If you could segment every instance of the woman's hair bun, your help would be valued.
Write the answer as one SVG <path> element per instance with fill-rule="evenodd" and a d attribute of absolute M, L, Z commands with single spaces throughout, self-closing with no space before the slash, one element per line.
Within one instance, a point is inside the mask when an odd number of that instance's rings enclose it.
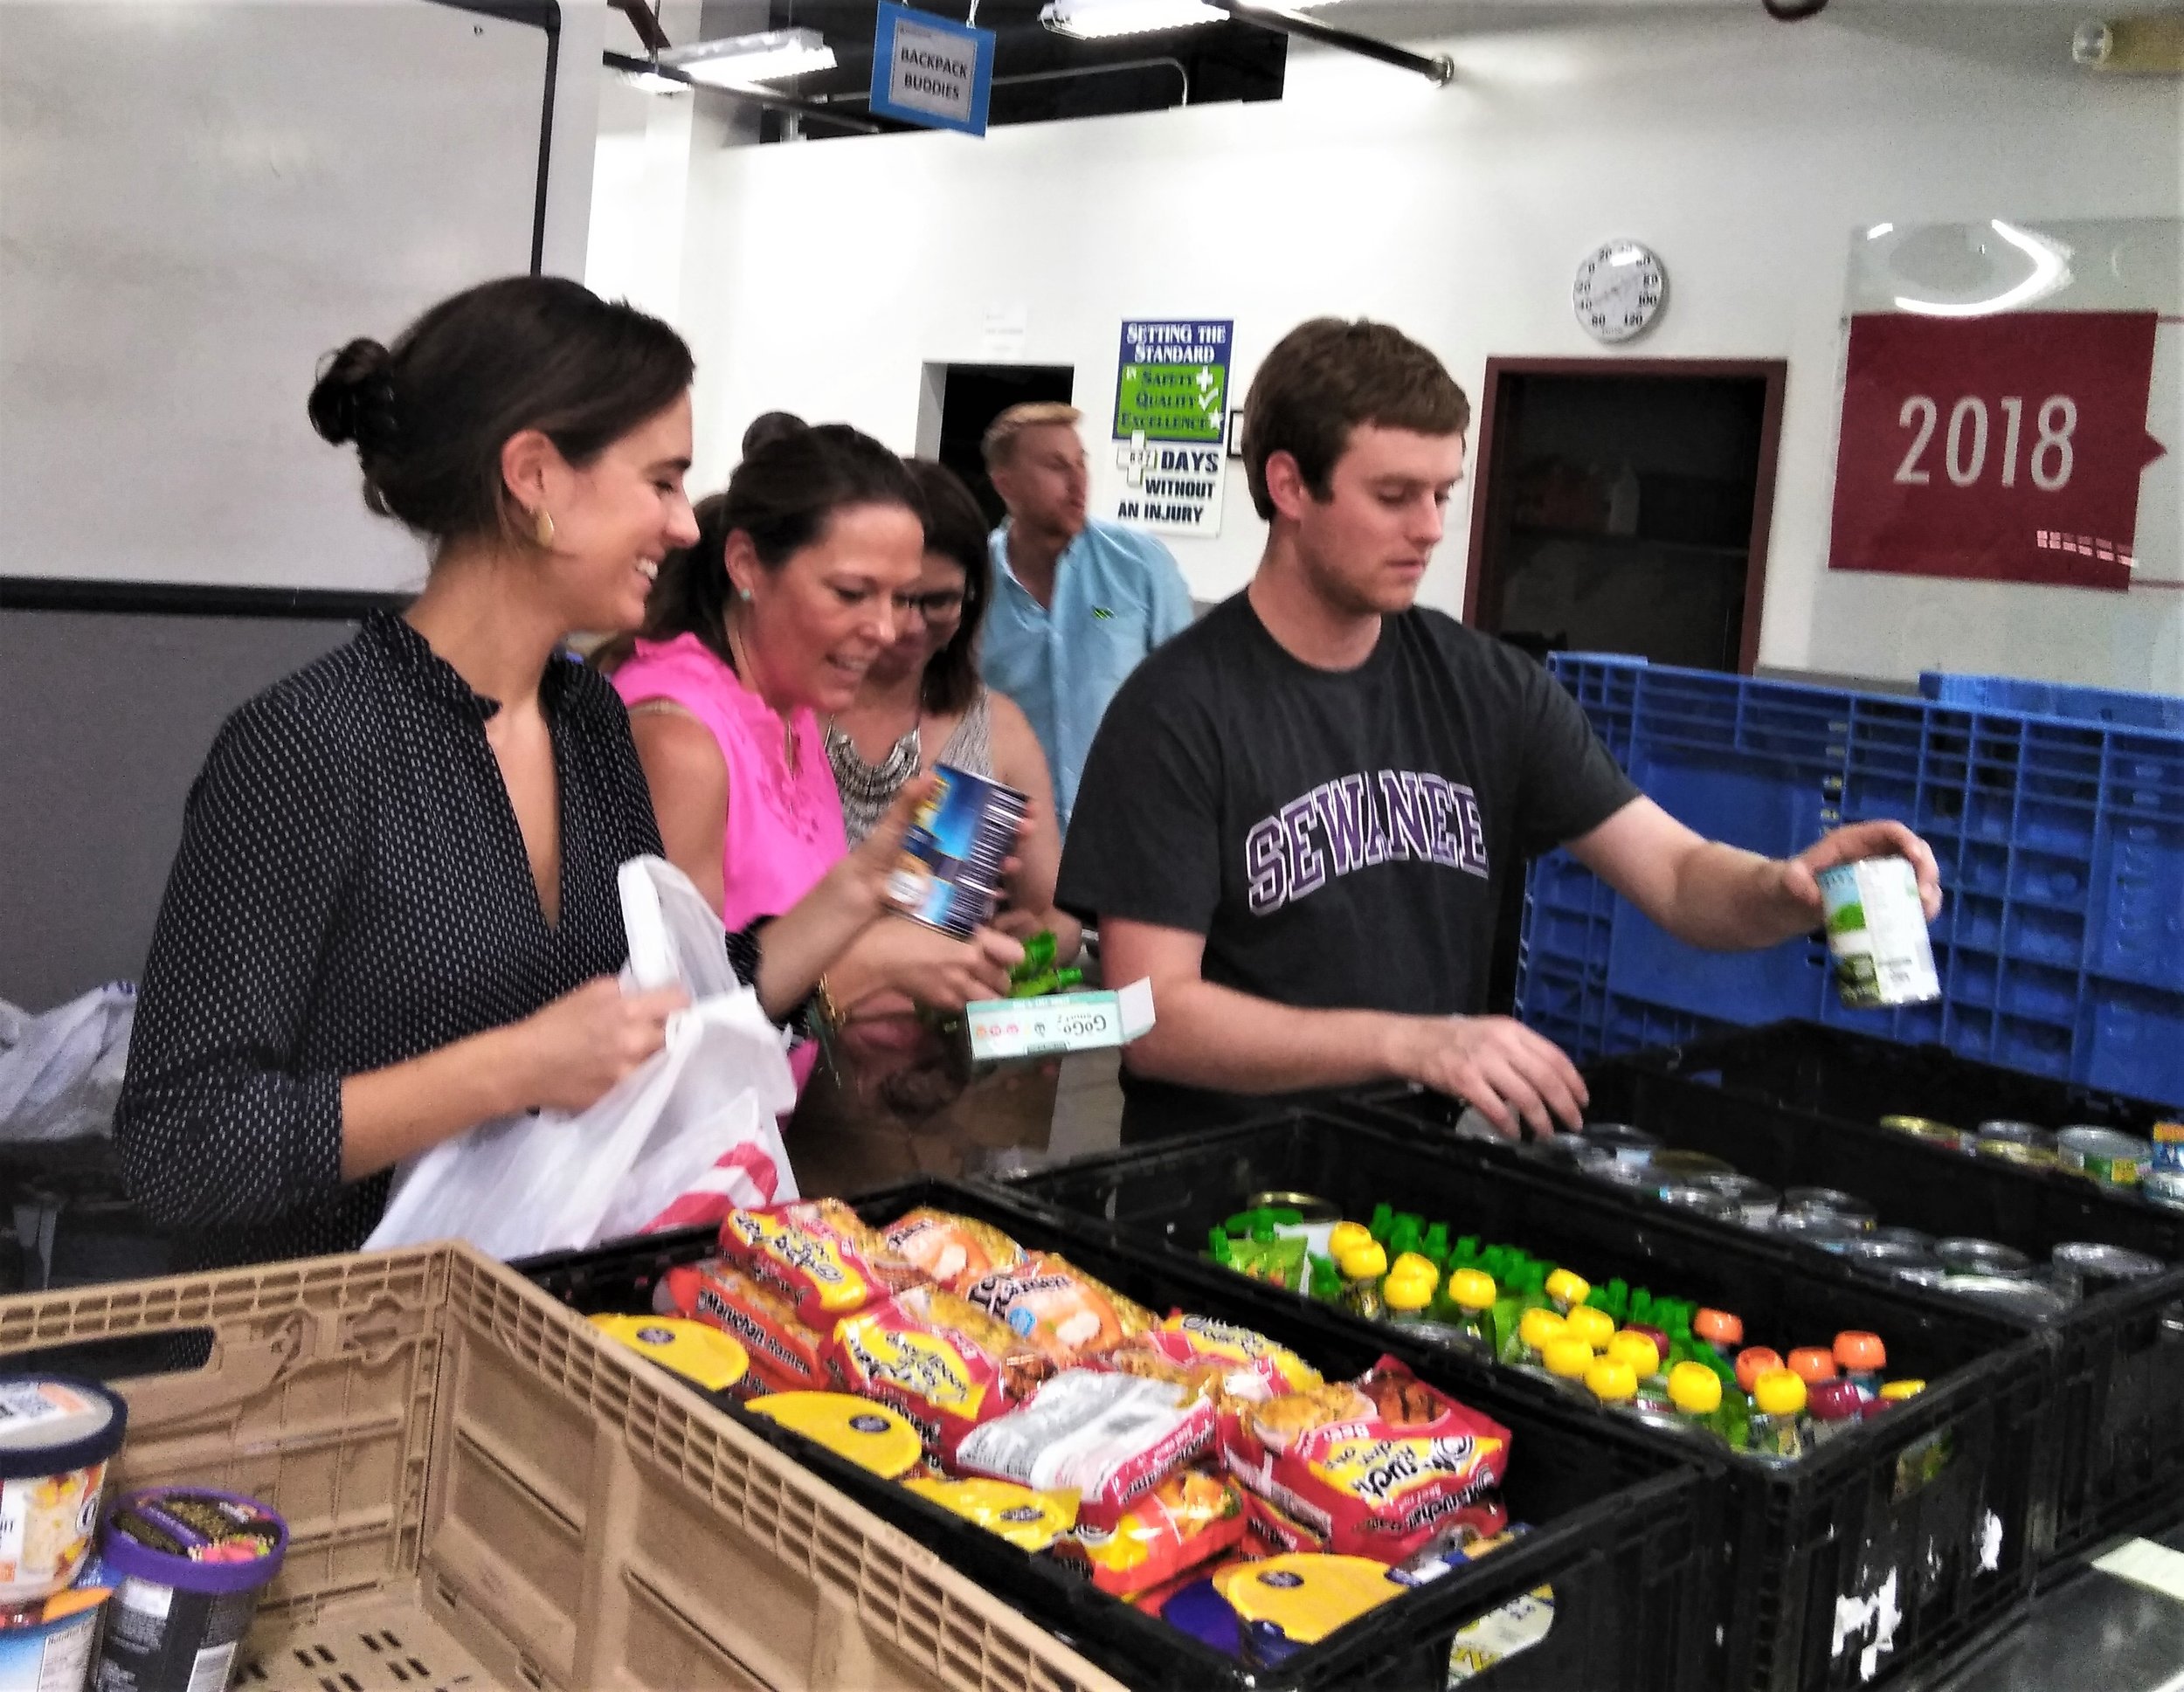
<path fill-rule="evenodd" d="M 328 356 L 308 397 L 308 413 L 314 430 L 326 440 L 336 445 L 354 442 L 366 458 L 383 452 L 392 445 L 397 430 L 390 352 L 377 341 L 360 336 Z"/>
<path fill-rule="evenodd" d="M 742 455 L 745 457 L 809 434 L 812 426 L 796 414 L 780 411 L 760 413 L 748 426 L 741 442 Z"/>

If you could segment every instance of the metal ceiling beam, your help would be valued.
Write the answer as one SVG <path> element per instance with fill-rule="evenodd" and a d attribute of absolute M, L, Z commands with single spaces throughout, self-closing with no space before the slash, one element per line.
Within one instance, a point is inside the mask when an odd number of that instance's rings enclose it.
<path fill-rule="evenodd" d="M 627 17 L 647 52 L 654 53 L 668 50 L 671 44 L 659 19 L 656 9 L 647 4 L 646 0 L 611 0 L 611 4 Z"/>
<path fill-rule="evenodd" d="M 1376 60 L 1422 76 L 1438 86 L 1446 86 L 1455 79 L 1455 66 L 1448 55 L 1423 55 L 1379 39 L 1338 27 L 1310 16 L 1258 0 L 1206 0 L 1237 20 Z"/>

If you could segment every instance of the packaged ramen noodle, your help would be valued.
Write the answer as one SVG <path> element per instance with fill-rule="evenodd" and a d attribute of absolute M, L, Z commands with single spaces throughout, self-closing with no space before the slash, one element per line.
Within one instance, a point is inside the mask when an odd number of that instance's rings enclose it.
<path fill-rule="evenodd" d="M 1225 1390 L 1235 1398 L 1261 1402 L 1322 1383 L 1322 1375 L 1296 1354 L 1251 1329 L 1205 1316 L 1177 1313 L 1142 1336 L 1138 1343 L 1177 1363 L 1209 1364 L 1220 1369 Z"/>
<path fill-rule="evenodd" d="M 883 1405 L 848 1393 L 798 1392 L 754 1398 L 748 1408 L 888 1480 L 904 1475 L 921 1464 L 923 1447 L 916 1431 L 903 1416 Z"/>
<path fill-rule="evenodd" d="M 923 1283 L 925 1277 L 840 1200 L 820 1199 L 757 1209 L 734 1209 L 722 1221 L 719 1243 L 722 1254 L 749 1274 L 781 1288 L 794 1301 L 800 1321 L 820 1329 L 901 1289 Z"/>
<path fill-rule="evenodd" d="M 1066 1488 L 1080 1493 L 1079 1522 L 1098 1529 L 1113 1530 L 1125 1510 L 1182 1466 L 1213 1448 L 1217 1429 L 1216 1412 L 1203 1397 L 1164 1382 L 1123 1374 L 1072 1368 L 1044 1383 L 1024 1406 L 984 1424 L 960 1440 L 952 1457 L 957 1468 L 1041 1488 Z"/>
<path fill-rule="evenodd" d="M 668 1269 L 655 1289 L 654 1308 L 662 1314 L 683 1316 L 716 1327 L 742 1344 L 750 1365 L 742 1386 L 744 1392 L 830 1391 L 840 1385 L 829 1355 L 829 1336 L 801 1321 L 788 1295 L 742 1272 L 720 1259 Z"/>
<path fill-rule="evenodd" d="M 1490 1495 L 1506 1473 L 1510 1440 L 1506 1428 L 1419 1381 L 1397 1361 L 1386 1357 L 1357 1384 L 1328 1383 L 1246 1408 L 1225 1456 L 1242 1484 L 1333 1553 L 1365 1555 L 1385 1563 L 1400 1562 L 1441 1534 L 1466 1524 L 1490 1533 L 1506 1525 L 1506 1515 Z"/>
<path fill-rule="evenodd" d="M 1156 1325 L 1153 1315 L 1052 1253 L 1037 1253 L 1011 1268 L 994 1271 L 964 1287 L 964 1296 L 1002 1321 L 1061 1367 L 1110 1350 Z"/>
<path fill-rule="evenodd" d="M 1247 1523 L 1241 1491 L 1232 1478 L 1197 1464 L 1173 1473 L 1122 1514 L 1110 1530 L 1082 1526 L 1055 1547 L 1058 1557 L 1085 1565 L 1097 1587 L 1129 1598 L 1169 1584 L 1234 1549 L 1243 1537 Z"/>
<path fill-rule="evenodd" d="M 1053 1364 L 1003 1323 L 945 1289 L 923 1286 L 898 1294 L 837 1323 L 829 1352 L 846 1387 L 897 1408 L 917 1427 L 929 1452 L 945 1461 L 953 1461 L 958 1443 L 975 1428 L 1013 1410 L 1054 1372 Z"/>
<path fill-rule="evenodd" d="M 897 1255 L 912 1264 L 933 1282 L 958 1292 L 989 1274 L 1018 1267 L 1026 1256 L 1020 1246 L 1001 1230 L 985 1223 L 925 1205 L 911 1210 L 883 1232 L 882 1238 Z"/>

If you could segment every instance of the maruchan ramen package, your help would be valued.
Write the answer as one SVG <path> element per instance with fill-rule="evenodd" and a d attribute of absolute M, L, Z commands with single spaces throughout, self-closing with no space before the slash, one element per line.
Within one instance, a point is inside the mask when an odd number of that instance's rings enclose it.
<path fill-rule="evenodd" d="M 1039 1488 L 1068 1488 L 1080 1493 L 1079 1520 L 1093 1528 L 1112 1530 L 1130 1507 L 1182 1466 L 1212 1448 L 1218 1426 L 1214 1406 L 1201 1396 L 1161 1381 L 1082 1368 L 1062 1371 L 1038 1389 L 1026 1405 L 978 1426 L 959 1441 L 951 1459 L 957 1468 Z"/>
<path fill-rule="evenodd" d="M 722 1222 L 719 1243 L 722 1254 L 748 1273 L 784 1290 L 795 1302 L 799 1318 L 808 1325 L 820 1329 L 895 1292 L 923 1282 L 927 1277 L 889 1247 L 884 1239 L 837 1199 L 821 1199 L 756 1209 L 731 1211 Z"/>
<path fill-rule="evenodd" d="M 840 1385 L 829 1355 L 829 1336 L 802 1322 L 790 1296 L 718 1259 L 668 1269 L 655 1289 L 654 1305 L 661 1314 L 687 1317 L 715 1326 L 741 1343 L 750 1368 L 741 1386 L 746 1392 L 830 1391 Z"/>
<path fill-rule="evenodd" d="M 1121 1295 L 1053 1253 L 1038 1253 L 1013 1267 L 992 1272 L 964 1287 L 964 1296 L 999 1319 L 1061 1366 L 1111 1350 L 1156 1325 L 1152 1313 Z"/>
<path fill-rule="evenodd" d="M 1136 1343 L 1178 1364 L 1210 1365 L 1220 1369 L 1225 1391 L 1235 1398 L 1261 1402 L 1321 1384 L 1323 1377 L 1298 1356 L 1253 1330 L 1204 1316 L 1174 1313 Z"/>
<path fill-rule="evenodd" d="M 748 1406 L 752 1413 L 764 1416 L 888 1480 L 905 1475 L 922 1465 L 922 1440 L 905 1417 L 884 1405 L 849 1393 L 801 1392 L 768 1395 L 753 1399 Z"/>
<path fill-rule="evenodd" d="M 934 1282 L 958 1292 L 991 1273 L 1013 1269 L 1026 1256 L 1021 1247 L 1001 1230 L 982 1222 L 924 1205 L 912 1210 L 882 1233 L 888 1247 Z"/>
<path fill-rule="evenodd" d="M 985 1478 L 965 1479 L 915 1478 L 906 1481 L 909 1488 L 1031 1553 L 1046 1550 L 1070 1530 L 1076 1518 L 1077 1495 L 1067 1490 L 1038 1491 L 1013 1482 Z"/>
<path fill-rule="evenodd" d="M 960 1441 L 975 1428 L 1013 1410 L 1053 1372 L 1053 1364 L 995 1317 L 943 1289 L 921 1286 L 906 1290 L 838 1323 L 829 1350 L 835 1366 L 849 1390 L 893 1405 L 916 1426 L 928 1450 L 944 1461 L 952 1461 Z"/>
<path fill-rule="evenodd" d="M 1086 1566 L 1094 1583 L 1103 1591 L 1128 1597 L 1164 1585 L 1230 1550 L 1241 1540 L 1247 1525 L 1241 1491 L 1234 1481 L 1200 1465 L 1173 1472 L 1148 1495 L 1122 1514 L 1111 1530 L 1083 1526 L 1056 1546 L 1056 1556 Z"/>
<path fill-rule="evenodd" d="M 1231 1470 L 1249 1491 L 1272 1508 L 1272 1519 L 1319 1542 L 1313 1549 L 1398 1563 L 1451 1529 L 1468 1525 L 1489 1534 L 1506 1526 L 1506 1514 L 1490 1495 L 1506 1471 L 1510 1441 L 1507 1429 L 1427 1386 L 1391 1357 L 1356 1384 L 1332 1383 L 1298 1391 L 1245 1410 L 1225 1453 Z M 1271 1536 L 1284 1544 L 1289 1534 L 1280 1530 Z"/>

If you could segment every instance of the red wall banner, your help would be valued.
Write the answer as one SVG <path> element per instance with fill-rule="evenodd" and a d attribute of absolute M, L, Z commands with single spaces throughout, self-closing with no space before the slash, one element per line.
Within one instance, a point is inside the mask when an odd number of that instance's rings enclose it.
<path fill-rule="evenodd" d="M 2119 590 L 2128 588 L 2142 470 L 2167 450 L 2146 431 L 2157 318 L 2155 313 L 2010 313 L 1959 321 L 1911 314 L 1860 314 L 1852 320 L 1839 445 L 1829 565 L 1837 570 L 2045 584 Z"/>

